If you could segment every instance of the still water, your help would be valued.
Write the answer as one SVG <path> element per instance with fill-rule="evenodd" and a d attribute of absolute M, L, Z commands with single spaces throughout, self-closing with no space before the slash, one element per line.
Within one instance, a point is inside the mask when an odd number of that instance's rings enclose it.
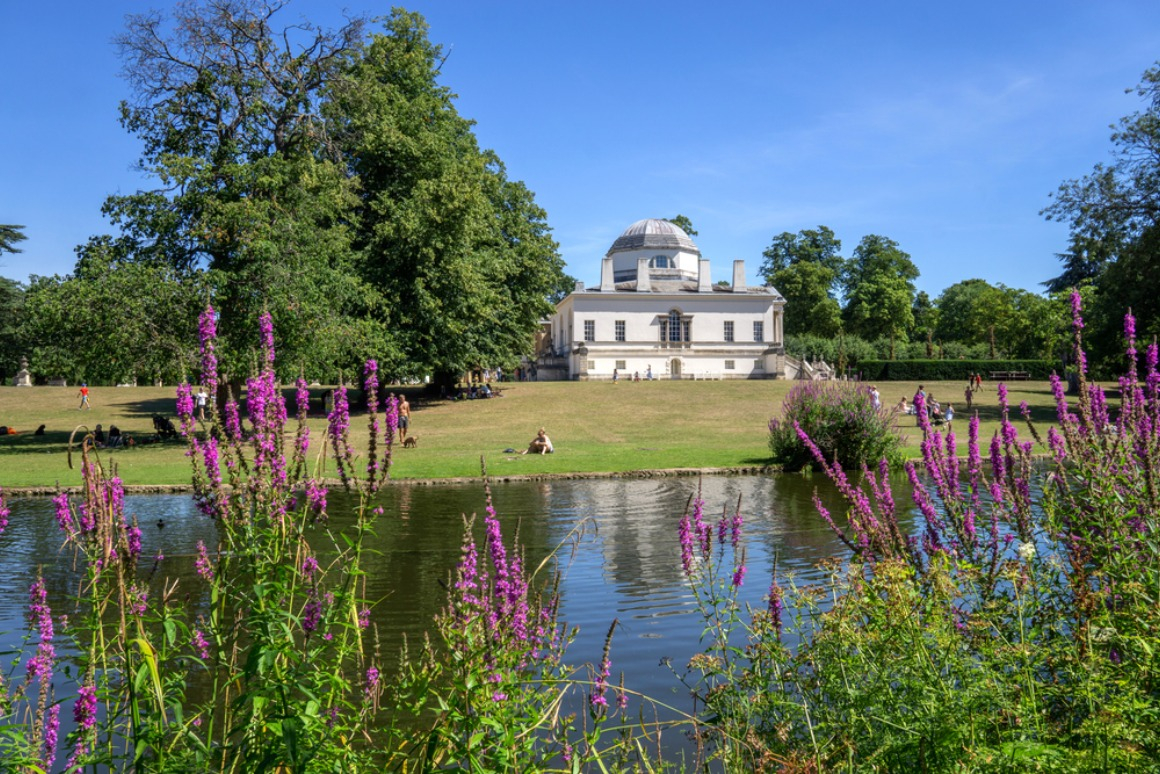
<path fill-rule="evenodd" d="M 681 667 L 699 648 L 701 622 L 682 572 L 677 527 L 689 499 L 701 487 L 707 517 L 733 511 L 740 498 L 749 571 L 742 589 L 743 600 L 763 608 L 775 556 L 780 572 L 793 572 L 801 582 L 817 579 L 819 560 L 844 554 L 844 548 L 817 515 L 812 500 L 815 487 L 831 512 L 842 513 L 839 497 L 823 476 L 776 476 L 627 479 L 493 483 L 493 500 L 507 539 L 517 532 L 526 552 L 526 567 L 533 568 L 581 525 L 587 528 L 573 550 L 562 551 L 561 619 L 580 630 L 567 659 L 575 665 L 598 662 L 610 623 L 619 618 L 612 651 L 614 681 L 622 670 L 630 689 L 678 703 L 684 694 L 664 660 Z M 483 484 L 450 486 L 391 485 L 379 497 L 384 511 L 366 557 L 368 576 L 367 597 L 377 601 L 372 615 L 382 638 L 384 664 L 394 663 L 393 652 L 407 638 L 420 637 L 447 599 L 440 581 L 449 580 L 460 557 L 464 515 L 483 514 L 485 499 Z M 56 613 L 65 613 L 79 578 L 68 550 L 63 552 L 50 498 L 13 498 L 9 529 L 0 539 L 6 581 L 0 591 L 0 653 L 19 646 L 28 589 L 39 565 L 46 578 Z M 137 516 L 144 533 L 144 556 L 165 555 L 163 574 L 191 579 L 197 541 L 215 545 L 214 524 L 196 511 L 188 495 L 138 495 L 127 498 L 126 511 Z M 338 529 L 350 521 L 351 502 L 333 492 L 329 499 L 332 526 Z"/>

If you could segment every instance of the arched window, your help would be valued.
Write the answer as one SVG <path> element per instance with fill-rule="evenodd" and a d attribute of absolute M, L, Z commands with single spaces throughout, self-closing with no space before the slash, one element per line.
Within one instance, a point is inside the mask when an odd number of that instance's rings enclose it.
<path fill-rule="evenodd" d="M 666 269 L 675 268 L 673 261 L 668 256 L 662 255 L 655 255 L 649 262 L 649 268 Z"/>

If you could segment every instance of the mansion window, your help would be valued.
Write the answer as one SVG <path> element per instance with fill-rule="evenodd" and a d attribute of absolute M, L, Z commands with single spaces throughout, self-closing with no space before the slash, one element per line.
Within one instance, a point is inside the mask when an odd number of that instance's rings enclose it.
<path fill-rule="evenodd" d="M 753 333 L 755 342 L 764 342 L 764 325 L 763 321 L 755 321 L 753 324 Z"/>
<path fill-rule="evenodd" d="M 615 341 L 622 342 L 626 341 L 626 323 L 622 320 L 618 320 L 614 322 L 615 332 Z"/>
<path fill-rule="evenodd" d="M 682 316 L 678 310 L 672 310 L 668 315 L 660 319 L 660 341 L 675 342 L 690 341 L 690 332 L 691 318 Z"/>
<path fill-rule="evenodd" d="M 735 370 L 735 360 L 724 360 L 724 366 L 725 370 Z"/>
<path fill-rule="evenodd" d="M 595 320 L 584 320 L 584 340 L 588 342 L 593 342 L 596 340 L 595 333 Z"/>
<path fill-rule="evenodd" d="M 734 321 L 724 321 L 724 341 L 729 342 L 734 342 Z"/>
<path fill-rule="evenodd" d="M 667 256 L 662 255 L 658 255 L 649 260 L 649 267 L 652 268 L 663 269 L 676 268 L 674 261 Z"/>

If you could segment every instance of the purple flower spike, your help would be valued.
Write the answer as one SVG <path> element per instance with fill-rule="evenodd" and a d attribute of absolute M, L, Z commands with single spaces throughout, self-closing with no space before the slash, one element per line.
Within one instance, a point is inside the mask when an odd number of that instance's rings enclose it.
<path fill-rule="evenodd" d="M 1073 291 L 1071 295 L 1071 301 L 1073 324 L 1074 329 L 1077 331 L 1084 329 L 1084 323 L 1082 317 L 1082 297 L 1078 291 Z"/>
<path fill-rule="evenodd" d="M 262 346 L 265 362 L 272 365 L 275 361 L 274 336 L 274 331 L 272 317 L 268 312 L 263 312 L 259 318 L 259 328 L 262 342 Z"/>
<path fill-rule="evenodd" d="M 78 690 L 78 696 L 74 706 L 74 720 L 81 731 L 87 731 L 93 728 L 96 722 L 97 707 L 98 705 L 95 686 L 90 685 L 83 685 Z"/>
<path fill-rule="evenodd" d="M 200 350 L 202 365 L 202 376 L 201 381 L 210 395 L 215 395 L 218 381 L 217 362 L 215 350 L 216 334 L 216 322 L 217 314 L 211 306 L 207 306 L 199 318 L 199 328 Z"/>

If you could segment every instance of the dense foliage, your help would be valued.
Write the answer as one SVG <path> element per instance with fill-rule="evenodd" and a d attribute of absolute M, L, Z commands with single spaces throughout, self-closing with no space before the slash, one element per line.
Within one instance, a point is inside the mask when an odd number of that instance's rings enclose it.
<path fill-rule="evenodd" d="M 1149 67 L 1134 90 L 1143 104 L 1140 110 L 1119 120 L 1111 136 L 1112 149 L 1110 162 L 1097 164 L 1088 176 L 1063 182 L 1055 193 L 1051 205 L 1042 212 L 1048 219 L 1067 223 L 1072 231 L 1067 250 L 1060 254 L 1063 273 L 1043 284 L 1056 293 L 1079 287 L 1089 310 L 1087 336 L 1094 366 L 1115 374 L 1119 366 L 1120 319 L 1124 309 L 1129 307 L 1136 317 L 1142 339 L 1160 335 L 1160 277 L 1155 270 L 1160 256 L 1160 64 Z"/>
<path fill-rule="evenodd" d="M 896 464 L 901 458 L 901 440 L 895 425 L 896 415 L 883 404 L 876 408 L 872 405 L 871 388 L 867 383 L 844 381 L 803 382 L 795 386 L 783 400 L 780 417 L 769 420 L 769 441 L 773 462 L 788 471 L 795 471 L 816 463 L 810 448 L 801 440 L 800 433 L 805 432 L 823 451 L 826 460 L 847 468 L 855 468 L 884 459 Z"/>
<path fill-rule="evenodd" d="M 285 28 L 276 27 L 286 4 L 259 0 L 204 0 L 175 4 L 169 13 L 130 14 L 118 43 L 134 98 L 121 104 L 122 126 L 141 141 L 140 166 L 156 180 L 155 188 L 108 197 L 103 209 L 120 234 L 92 237 L 69 277 L 35 278 L 29 291 L 30 326 L 12 335 L 38 375 L 110 380 L 180 376 L 193 342 L 160 354 L 137 352 L 123 331 L 139 332 L 136 317 L 145 311 L 189 331 L 199 305 L 211 300 L 226 332 L 218 346 L 223 374 L 236 385 L 259 354 L 254 346 L 261 314 L 270 313 L 278 327 L 283 379 L 301 373 L 330 383 L 357 370 L 363 357 L 373 354 L 389 378 L 457 374 L 480 365 L 512 367 L 531 350 L 540 319 L 568 281 L 544 212 L 524 183 L 510 179 L 498 155 L 477 145 L 471 121 L 457 114 L 452 91 L 438 82 L 444 52 L 429 40 L 423 17 L 396 9 L 375 32 L 366 18 L 354 17 L 336 31 L 289 19 Z M 77 304 L 100 304 L 102 313 L 85 319 Z M 113 303 L 106 293 L 115 287 L 124 297 Z M 99 354 L 86 349 L 96 339 L 103 341 Z M 158 291 L 143 310 L 151 286 Z"/>
<path fill-rule="evenodd" d="M 905 466 L 913 488 L 914 516 L 899 507 L 889 494 L 886 465 L 852 480 L 802 431 L 801 438 L 847 498 L 847 514 L 831 514 L 816 500 L 821 516 L 849 549 L 847 561 L 830 564 L 830 578 L 816 587 L 798 587 L 789 573 L 775 571 L 767 610 L 749 616 L 735 602 L 706 608 L 712 639 L 705 656 L 690 663 L 716 734 L 711 736 L 736 770 L 851 771 L 1148 771 L 1160 757 L 1158 652 L 1160 560 L 1157 532 L 1160 502 L 1154 483 L 1160 464 L 1160 353 L 1150 344 L 1139 375 L 1134 318 L 1125 319 L 1129 369 L 1120 383 L 1122 402 L 1116 412 L 1098 385 L 1087 382 L 1077 295 L 1075 299 L 1076 358 L 1081 385 L 1078 403 L 1069 405 L 1061 379 L 1052 377 L 1060 424 L 1046 433 L 1051 456 L 1045 476 L 1032 462 L 1032 443 L 1019 438 L 1002 385 L 997 392 L 1004 422 L 987 449 L 980 445 L 977 419 L 969 423 L 965 459 L 953 432 L 941 433 L 924 422 L 923 461 Z M 713 571 L 691 568 L 695 584 Z M 745 647 L 729 647 L 744 636 Z"/>

